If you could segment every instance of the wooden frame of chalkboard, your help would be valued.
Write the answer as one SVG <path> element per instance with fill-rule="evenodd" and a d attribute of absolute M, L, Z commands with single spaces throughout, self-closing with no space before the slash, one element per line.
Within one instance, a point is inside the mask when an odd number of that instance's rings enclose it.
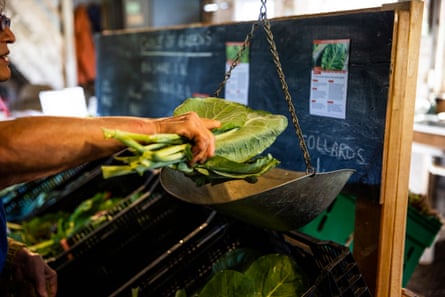
<path fill-rule="evenodd" d="M 371 289 L 376 296 L 400 296 L 404 241 L 408 188 L 408 182 L 417 69 L 423 3 L 418 0 L 368 9 L 304 16 L 271 19 L 271 26 L 287 82 L 313 164 L 319 172 L 351 167 L 356 171 L 344 189 L 358 196 L 354 242 L 354 255 Z M 99 115 L 130 115 L 156 117 L 171 115 L 175 107 L 195 93 L 212 95 L 224 77 L 226 61 L 226 42 L 242 42 L 250 30 L 252 21 L 212 25 L 196 25 L 142 30 L 105 32 L 96 38 L 97 56 L 97 70 L 96 91 Z M 329 40 L 350 39 L 347 92 L 344 119 L 326 117 L 310 114 L 309 107 L 313 40 Z M 290 116 L 263 29 L 258 28 L 249 47 L 249 78 L 248 103 L 250 107 Z M 281 161 L 280 167 L 297 171 L 306 170 L 294 128 L 291 124 L 268 151 Z"/>

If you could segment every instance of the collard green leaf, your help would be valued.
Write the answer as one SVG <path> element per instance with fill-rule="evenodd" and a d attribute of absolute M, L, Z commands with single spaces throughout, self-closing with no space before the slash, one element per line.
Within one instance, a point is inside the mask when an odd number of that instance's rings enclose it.
<path fill-rule="evenodd" d="M 290 297 L 300 296 L 306 291 L 306 280 L 304 279 L 304 275 L 294 261 L 288 256 L 280 254 L 270 254 L 258 258 L 249 268 L 245 273 L 248 278 L 254 281 L 254 286 L 258 292 L 258 296 L 271 296 Z"/>
<path fill-rule="evenodd" d="M 258 177 L 262 175 L 279 164 L 277 159 L 273 158 L 271 154 L 255 158 L 243 163 L 232 161 L 217 155 L 210 158 L 203 164 L 197 164 L 193 165 L 193 170 L 187 172 L 182 170 L 186 175 L 193 179 L 198 186 L 210 183 L 215 184 L 233 179 L 243 179 L 249 182 L 256 182 Z M 171 166 L 175 169 L 180 170 L 179 166 Z"/>
<path fill-rule="evenodd" d="M 234 270 L 224 270 L 215 274 L 208 282 L 203 288 L 201 292 L 199 293 L 199 297 L 241 297 L 239 296 L 248 297 L 256 297 L 255 292 L 252 281 L 242 273 Z"/>
<path fill-rule="evenodd" d="M 259 257 L 253 261 L 244 273 L 231 269 L 220 270 L 214 274 L 212 278 L 208 281 L 201 291 L 193 296 L 206 297 L 298 297 L 303 295 L 308 288 L 308 281 L 305 274 L 293 259 L 286 255 L 282 254 L 268 254 Z M 235 262 L 239 261 L 239 256 L 243 256 L 243 250 L 240 254 L 231 255 L 235 257 Z M 233 262 L 234 259 L 229 257 L 229 262 Z"/>
<path fill-rule="evenodd" d="M 273 144 L 277 137 L 286 129 L 288 122 L 285 116 L 277 114 L 272 114 L 268 112 L 259 110 L 253 110 L 245 105 L 229 101 L 221 98 L 210 97 L 208 98 L 188 98 L 174 110 L 174 115 L 177 115 L 192 111 L 197 113 L 201 117 L 219 120 L 223 127 L 231 127 L 223 133 L 216 134 L 216 150 L 215 154 L 236 162 L 245 162 L 256 156 Z"/>

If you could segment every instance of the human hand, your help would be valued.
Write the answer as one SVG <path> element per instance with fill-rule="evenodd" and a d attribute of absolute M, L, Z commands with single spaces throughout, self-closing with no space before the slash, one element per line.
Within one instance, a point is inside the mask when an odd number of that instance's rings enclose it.
<path fill-rule="evenodd" d="M 158 129 L 157 130 L 158 133 L 174 133 L 185 137 L 193 142 L 192 152 L 193 157 L 190 163 L 203 162 L 214 154 L 215 148 L 215 138 L 213 134 L 210 130 L 214 128 L 220 127 L 221 123 L 219 121 L 199 117 L 195 112 L 189 112 L 184 114 L 172 117 L 163 118 L 156 121 Z"/>
<path fill-rule="evenodd" d="M 57 292 L 57 273 L 50 267 L 48 265 L 40 255 L 29 251 L 27 248 L 23 247 L 17 251 L 11 270 L 12 275 L 16 281 L 25 281 L 32 284 L 39 297 L 55 297 Z"/>

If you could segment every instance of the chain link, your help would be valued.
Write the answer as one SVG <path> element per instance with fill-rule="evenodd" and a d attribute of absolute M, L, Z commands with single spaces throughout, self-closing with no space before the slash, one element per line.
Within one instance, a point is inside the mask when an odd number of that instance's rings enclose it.
<path fill-rule="evenodd" d="M 228 70 L 225 74 L 223 80 L 219 85 L 217 89 L 214 94 L 214 97 L 219 97 L 220 94 L 222 90 L 226 84 L 231 75 L 232 71 L 239 63 L 239 61 L 244 52 L 250 43 L 250 42 L 253 37 L 255 31 L 258 26 L 258 22 L 254 22 L 256 23 L 253 23 L 250 31 L 243 42 L 242 46 L 233 60 Z"/>
<path fill-rule="evenodd" d="M 263 20 L 267 19 L 267 11 L 266 0 L 261 0 L 261 4 L 259 17 L 259 21 L 265 21 Z"/>
<path fill-rule="evenodd" d="M 270 49 L 277 72 L 278 76 L 280 80 L 283 93 L 288 106 L 288 109 L 291 115 L 292 119 L 303 155 L 306 166 L 306 173 L 312 175 L 316 173 L 315 169 L 311 164 L 311 158 L 304 140 L 303 134 L 300 126 L 292 100 L 281 64 L 276 46 L 271 29 L 271 25 L 267 17 L 267 13 L 266 0 L 261 0 L 262 5 L 261 6 L 258 22 L 253 23 L 250 31 L 247 35 L 243 43 L 241 48 L 237 53 L 223 79 L 215 93 L 215 97 L 219 97 L 219 95 L 231 75 L 232 70 L 237 66 L 242 55 L 252 39 L 255 31 L 259 24 L 262 23 Z"/>
<path fill-rule="evenodd" d="M 280 80 L 283 93 L 289 109 L 296 132 L 299 139 L 299 143 L 305 160 L 306 168 L 306 172 L 309 174 L 315 174 L 315 169 L 311 165 L 311 160 L 310 155 L 304 140 L 303 135 L 296 113 L 288 87 L 282 67 L 280 61 L 278 53 L 271 29 L 269 20 L 265 19 L 263 22 L 264 28 L 266 34 L 266 38 L 269 44 L 270 49 L 277 72 L 278 76 Z"/>

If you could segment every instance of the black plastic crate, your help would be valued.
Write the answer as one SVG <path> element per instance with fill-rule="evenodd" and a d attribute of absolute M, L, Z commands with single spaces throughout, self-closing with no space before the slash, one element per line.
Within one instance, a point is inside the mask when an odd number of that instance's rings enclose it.
<path fill-rule="evenodd" d="M 87 163 L 81 165 L 44 178 L 33 181 L 12 186 L 2 192 L 0 198 L 3 202 L 7 221 L 18 223 L 60 208 L 59 203 L 66 196 L 70 196 L 86 184 L 92 182 L 97 184 L 102 180 L 101 171 L 101 165 L 112 163 L 113 159 L 110 157 Z M 78 203 L 79 199 L 75 200 L 70 203 Z"/>
<path fill-rule="evenodd" d="M 154 183 L 158 184 L 158 173 L 147 172 L 143 175 L 127 175 L 105 180 L 99 175 L 95 174 L 83 174 L 84 179 L 75 182 L 76 186 L 71 187 L 66 189 L 66 193 L 57 197 L 56 207 L 47 209 L 38 215 L 32 217 L 18 223 L 24 225 L 35 219 L 44 219 L 46 215 L 50 216 L 54 229 L 52 231 L 48 226 L 51 221 L 47 221 L 42 225 L 44 229 L 38 230 L 39 226 L 35 224 L 30 225 L 36 234 L 45 234 L 42 232 L 51 232 L 59 234 L 58 226 L 60 222 L 54 221 L 73 212 L 81 203 L 94 197 L 106 197 L 115 199 L 114 206 L 106 211 L 102 211 L 91 224 L 83 226 L 79 225 L 74 232 L 62 239 L 50 243 L 49 238 L 50 234 L 40 242 L 43 246 L 36 242 L 36 251 L 40 253 L 48 262 L 53 261 L 55 257 L 58 262 L 63 262 L 75 255 L 75 252 L 82 253 L 87 249 L 85 245 L 94 243 L 85 240 L 80 248 L 68 254 L 73 246 L 85 238 L 95 238 L 88 235 L 103 225 L 106 226 L 109 221 L 116 217 L 132 203 L 136 204 L 148 196 L 147 189 Z M 23 230 L 12 228 L 11 232 L 9 236 L 20 241 L 22 240 L 32 248 L 32 244 L 27 242 L 26 235 L 22 237 Z M 94 171 L 100 170 L 100 165 L 93 170 Z M 137 202 L 133 200 L 140 197 Z"/>
<path fill-rule="evenodd" d="M 121 201 L 108 210 L 102 215 L 103 221 L 99 224 L 90 224 L 85 226 L 72 235 L 62 240 L 54 249 L 56 254 L 46 260 L 54 269 L 59 270 L 72 261 L 89 252 L 90 250 L 95 248 L 115 233 L 123 230 L 122 226 L 127 227 L 140 209 L 156 203 L 159 199 L 159 195 L 152 193 L 159 183 L 159 179 L 156 173 L 146 175 L 143 179 L 138 178 L 136 183 L 134 183 L 134 177 L 127 176 L 115 179 L 112 183 L 116 184 L 124 183 L 127 191 L 122 191 L 114 192 L 112 196 L 117 196 L 124 195 Z M 103 188 L 99 189 L 93 187 L 95 192 L 99 192 L 103 190 L 109 191 L 111 188 Z M 128 180 L 132 180 L 131 185 L 126 184 Z M 143 222 L 144 218 L 140 217 L 139 221 Z M 137 197 L 136 201 L 134 197 Z"/>
<path fill-rule="evenodd" d="M 48 260 L 49 265 L 58 272 L 59 284 L 59 291 L 61 296 L 78 296 L 83 293 L 85 287 L 89 287 L 89 293 L 95 296 L 107 296 L 119 287 L 136 272 L 142 269 L 180 239 L 201 224 L 209 216 L 210 210 L 183 202 L 172 197 L 165 193 L 159 183 L 159 179 L 156 175 L 148 188 L 144 189 L 144 196 L 119 211 L 119 207 L 112 210 L 113 215 L 111 220 L 94 229 L 87 229 L 66 241 L 66 245 L 70 248 L 53 259 Z"/>
<path fill-rule="evenodd" d="M 312 278 L 313 285 L 303 297 L 316 296 L 322 297 L 326 296 L 361 297 L 370 297 L 371 294 L 348 247 L 336 243 L 331 241 L 322 241 L 298 232 L 290 232 L 283 235 L 284 242 L 289 246 L 291 255 L 301 266 L 305 267 L 305 270 Z"/>
<path fill-rule="evenodd" d="M 85 164 L 80 166 L 66 170 L 57 174 L 44 178 L 33 181 L 12 186 L 1 193 L 1 198 L 3 202 L 7 220 L 11 222 L 15 222 L 22 221 L 30 217 L 34 212 L 45 204 L 51 193 L 63 187 L 77 178 L 90 168 L 90 164 Z"/>
<path fill-rule="evenodd" d="M 143 175 L 135 174 L 120 176 L 108 179 L 103 179 L 101 166 L 110 163 L 112 159 L 106 159 L 108 160 L 96 164 L 96 165 L 71 182 L 67 184 L 62 188 L 51 192 L 45 204 L 33 212 L 27 219 L 62 210 L 73 210 L 83 201 L 92 197 L 99 192 L 109 192 L 116 196 L 124 197 L 145 183 L 146 179 L 153 173 L 147 172 Z"/>
<path fill-rule="evenodd" d="M 283 234 L 256 228 L 215 214 L 209 221 L 197 228 L 158 258 L 136 274 L 109 297 L 126 297 L 132 296 L 132 289 L 138 288 L 138 297 L 153 296 L 161 297 L 174 296 L 179 289 L 185 289 L 189 296 L 201 288 L 210 278 L 212 274 L 212 265 L 228 252 L 240 248 L 252 248 L 263 254 L 277 252 L 290 255 L 303 269 L 309 278 L 312 285 L 303 296 L 308 297 L 350 296 L 367 297 L 371 295 L 360 273 L 348 248 L 332 242 L 320 241 L 299 233 L 289 233 Z"/>

